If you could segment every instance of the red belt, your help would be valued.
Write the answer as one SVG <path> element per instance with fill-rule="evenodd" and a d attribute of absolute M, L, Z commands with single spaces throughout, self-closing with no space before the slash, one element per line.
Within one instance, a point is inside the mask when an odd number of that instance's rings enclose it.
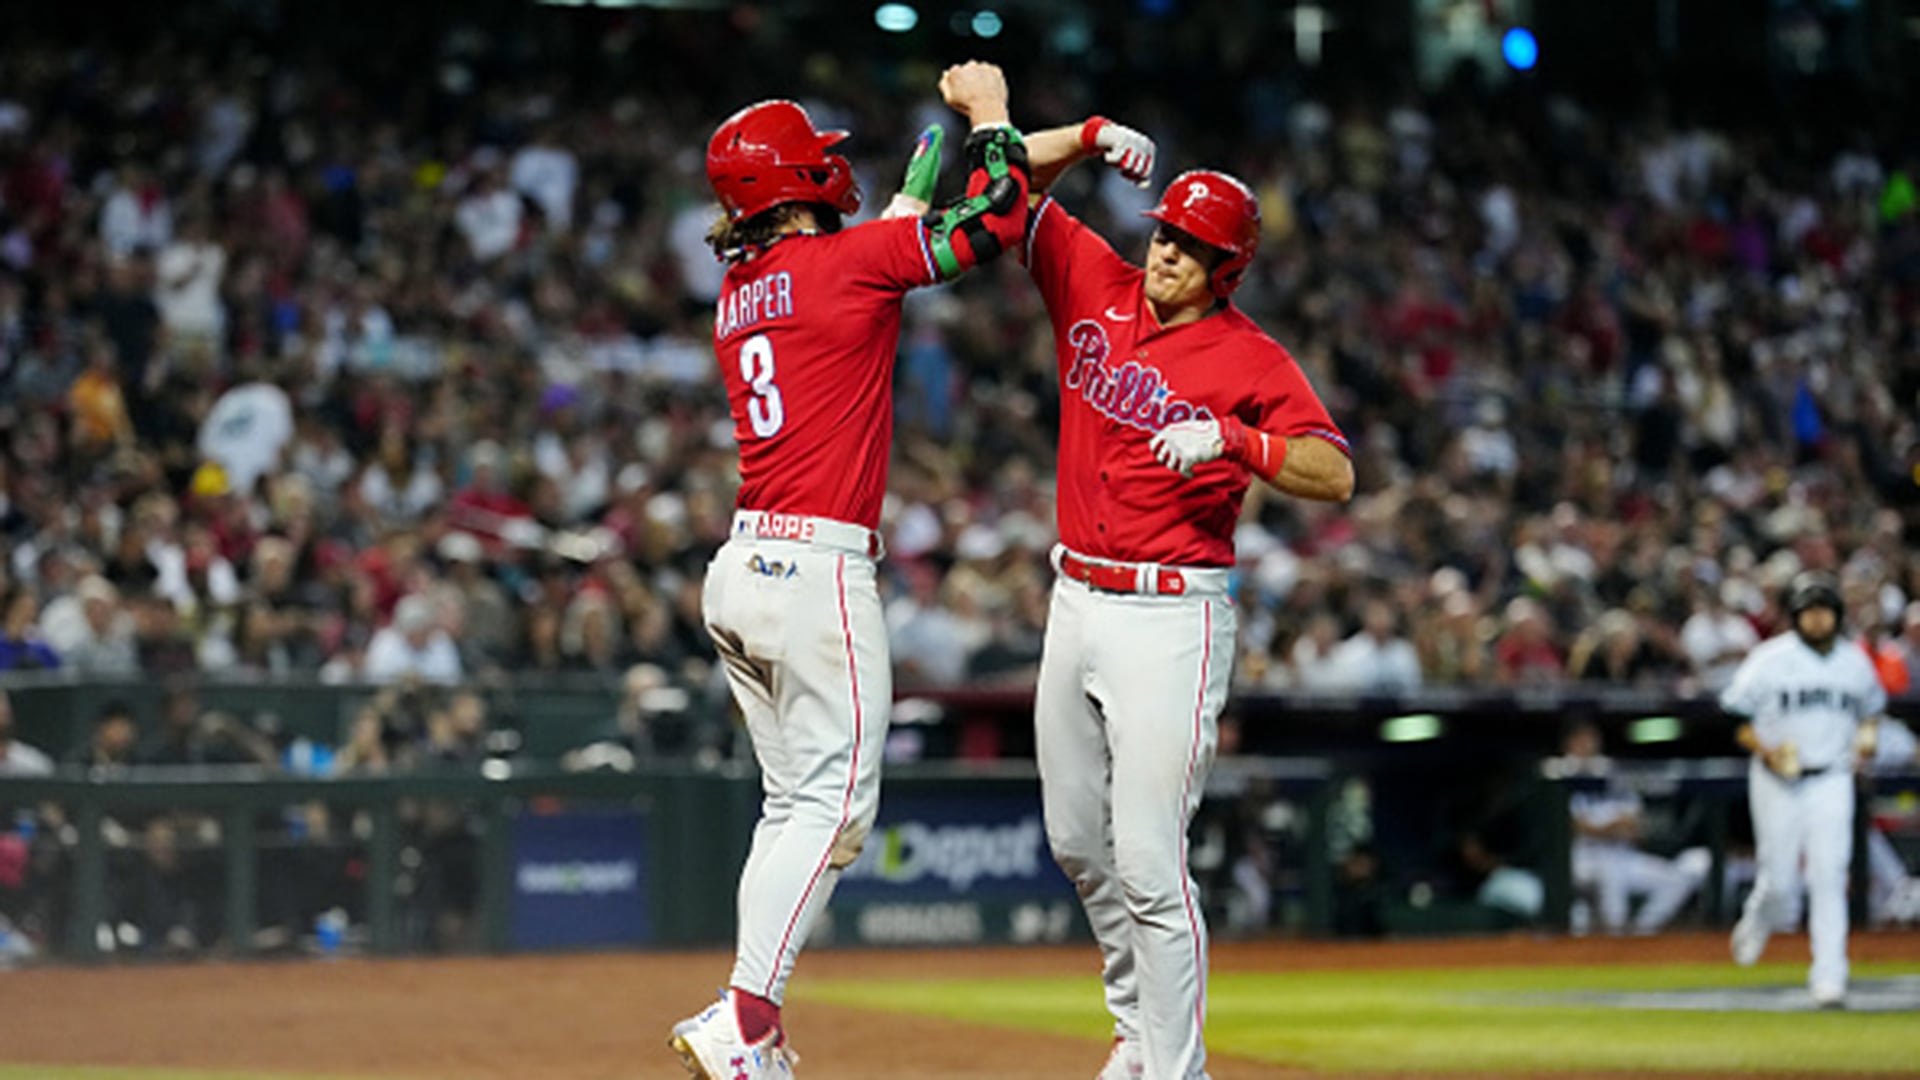
<path fill-rule="evenodd" d="M 1096 563 L 1077 556 L 1070 551 L 1060 550 L 1059 571 L 1065 576 L 1099 590 L 1118 593 L 1133 593 L 1176 596 L 1186 594 L 1186 582 L 1180 571 L 1148 564 L 1118 564 Z"/>

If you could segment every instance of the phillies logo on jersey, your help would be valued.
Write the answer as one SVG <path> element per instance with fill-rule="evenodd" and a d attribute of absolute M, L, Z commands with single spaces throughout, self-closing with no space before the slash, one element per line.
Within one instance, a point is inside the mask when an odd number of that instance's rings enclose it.
<path fill-rule="evenodd" d="M 1114 369 L 1107 363 L 1112 348 L 1104 329 L 1096 320 L 1082 319 L 1069 328 L 1068 339 L 1075 352 L 1064 381 L 1068 390 L 1078 390 L 1082 398 L 1096 411 L 1116 421 L 1152 433 L 1167 424 L 1194 419 L 1213 419 L 1212 411 L 1176 396 L 1159 368 L 1130 361 Z"/>

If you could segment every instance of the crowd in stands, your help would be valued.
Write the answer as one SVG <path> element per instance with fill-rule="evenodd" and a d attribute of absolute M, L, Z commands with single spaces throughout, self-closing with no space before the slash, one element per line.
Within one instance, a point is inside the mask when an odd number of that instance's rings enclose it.
<path fill-rule="evenodd" d="M 712 102 L 605 84 L 584 90 L 546 70 L 491 63 L 508 43 L 453 30 L 437 73 L 403 95 L 382 93 L 327 60 L 227 43 L 133 52 L 7 42 L 0 59 L 0 670 L 64 669 L 95 677 L 315 673 L 334 682 L 473 682 L 500 673 L 576 673 L 617 681 L 642 662 L 687 688 L 718 691 L 698 607 L 704 561 L 726 534 L 735 483 L 731 427 L 707 335 L 721 271 L 702 238 L 712 216 L 699 150 L 726 111 L 777 90 L 799 93 L 823 123 L 848 125 L 870 209 L 883 204 L 918 126 L 943 114 L 927 77 L 894 95 L 857 70 L 815 70 Z M 1201 163 L 1237 171 L 1259 191 L 1264 246 L 1236 301 L 1293 352 L 1353 443 L 1360 488 L 1350 506 L 1312 506 L 1255 494 L 1238 535 L 1244 688 L 1382 694 L 1435 685 L 1617 684 L 1711 692 L 1755 639 L 1780 629 L 1779 588 L 1802 566 L 1841 573 L 1853 631 L 1866 637 L 1896 691 L 1920 669 L 1920 171 L 1871 130 L 1838 144 L 1587 110 L 1562 98 L 1492 109 L 1459 97 L 1251 96 L 1243 129 L 1223 134 L 1190 117 L 1026 85 L 1012 70 L 1017 120 L 1039 127 L 1101 108 L 1160 140 L 1163 175 Z M 1011 257 L 976 279 L 911 300 L 899 363 L 896 449 L 882 577 L 902 687 L 1015 686 L 1031 683 L 1051 576 L 1054 387 L 1045 312 Z M 1146 193 L 1084 166 L 1058 192 L 1128 256 L 1141 251 Z"/>

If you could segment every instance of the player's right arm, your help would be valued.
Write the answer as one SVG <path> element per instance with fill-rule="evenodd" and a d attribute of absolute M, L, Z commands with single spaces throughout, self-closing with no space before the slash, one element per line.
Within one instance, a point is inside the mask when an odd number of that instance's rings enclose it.
<path fill-rule="evenodd" d="M 1141 132 L 1095 115 L 1079 124 L 1043 130 L 1026 136 L 1032 167 L 1032 191 L 1037 195 L 1045 192 L 1072 165 L 1092 157 L 1102 157 L 1128 180 L 1143 188 L 1150 182 L 1157 149 L 1152 140 Z"/>
<path fill-rule="evenodd" d="M 901 218 L 892 206 L 880 221 L 845 230 L 842 251 L 850 257 L 850 272 L 880 287 L 900 291 L 949 281 L 1020 243 L 1028 222 L 1029 156 L 1020 135 L 1007 121 L 1007 90 L 1001 70 L 990 64 L 971 62 L 947 69 L 939 88 L 950 105 L 974 121 L 964 147 L 969 173 L 965 195 L 952 205 L 917 218 Z M 938 168 L 938 144 L 923 132 L 902 195 L 931 194 L 931 178 Z"/>
<path fill-rule="evenodd" d="M 1751 718 L 1758 713 L 1768 692 L 1764 674 L 1764 662 L 1757 653 L 1751 653 L 1736 671 L 1734 677 L 1721 695 L 1720 703 L 1723 710 L 1734 715 L 1750 718 L 1736 729 L 1735 740 L 1740 747 L 1761 760 L 1769 769 L 1782 776 L 1788 776 L 1797 772 L 1797 750 L 1788 742 L 1770 746 L 1763 740 Z"/>
<path fill-rule="evenodd" d="M 1005 76 L 996 65 L 974 61 L 947 68 L 938 84 L 945 102 L 970 119 L 973 127 L 964 147 L 970 173 L 964 198 L 952 205 L 923 219 L 939 280 L 950 280 L 1019 243 L 1027 224 L 1030 183 L 1029 152 L 1019 132 L 1010 124 Z"/>

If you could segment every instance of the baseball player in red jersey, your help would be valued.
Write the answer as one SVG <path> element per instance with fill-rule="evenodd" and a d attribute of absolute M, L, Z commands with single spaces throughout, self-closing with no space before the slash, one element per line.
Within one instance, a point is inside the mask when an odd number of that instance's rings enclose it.
<path fill-rule="evenodd" d="M 947 70 L 940 87 L 974 122 L 965 149 L 970 171 L 966 197 L 945 211 L 838 227 L 861 201 L 846 160 L 830 151 L 845 133 L 817 131 L 798 104 L 763 101 L 720 124 L 707 149 L 707 175 L 724 212 L 709 239 L 729 266 L 716 313 L 714 343 L 734 418 L 742 480 L 731 534 L 707 570 L 702 609 L 749 731 L 763 778 L 762 812 L 738 886 L 738 951 L 727 989 L 715 1005 L 674 1027 L 669 1041 L 691 1073 L 706 1080 L 751 1080 L 792 1075 L 779 1008 L 797 954 L 845 867 L 855 860 L 876 812 L 881 758 L 891 700 L 890 656 L 875 571 L 892 424 L 890 392 L 905 292 L 947 280 L 1019 243 L 1028 207 L 1027 157 L 1019 135 L 1008 123 L 1006 83 L 998 67 L 974 62 Z"/>
<path fill-rule="evenodd" d="M 1158 222 L 1143 268 L 1130 264 L 1050 198 L 1039 200 L 1029 221 L 1023 257 L 1049 311 L 1055 334 L 1062 419 L 1059 442 L 1057 578 L 1047 627 L 1036 702 L 1036 738 L 1048 836 L 1055 856 L 1079 891 L 1103 955 L 1103 979 L 1116 1037 L 1102 1080 L 1204 1078 L 1206 932 L 1187 857 L 1186 831 L 1207 781 L 1234 654 L 1236 615 L 1227 587 L 1243 493 L 1255 478 L 1296 497 L 1343 502 L 1354 486 L 1346 442 L 1291 356 L 1229 301 L 1254 254 L 1259 232 L 1258 201 L 1242 183 L 1220 172 L 1196 171 L 1176 177 L 1149 215 Z M 1153 146 L 1138 133 L 1098 118 L 1027 137 L 1037 192 L 1077 159 L 1100 155 L 1143 185 L 1152 172 Z"/>

